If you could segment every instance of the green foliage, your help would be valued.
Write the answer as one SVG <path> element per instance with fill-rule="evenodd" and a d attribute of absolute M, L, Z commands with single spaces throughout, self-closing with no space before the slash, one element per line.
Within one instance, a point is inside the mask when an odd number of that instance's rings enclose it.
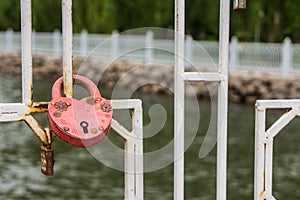
<path fill-rule="evenodd" d="M 33 9 L 32 16 L 33 26 L 35 30 L 39 32 L 42 31 L 48 32 L 56 29 L 60 29 L 61 27 L 61 6 L 60 1 L 54 0 L 32 0 L 32 5 Z"/>
<path fill-rule="evenodd" d="M 219 28 L 218 24 L 219 20 L 219 0 L 189 0 L 187 1 L 186 2 L 186 19 L 187 33 L 192 35 L 196 39 L 205 40 L 218 40 L 218 36 Z"/>
<path fill-rule="evenodd" d="M 141 27 L 154 27 L 173 28 L 173 0 L 163 0 L 165 1 L 151 0 L 113 0 L 116 6 L 117 16 L 116 30 L 123 31 L 129 29 Z"/>
<path fill-rule="evenodd" d="M 108 0 L 96 0 L 98 1 L 90 0 L 73 0 L 73 13 L 74 31 L 79 33 L 82 29 L 86 29 L 90 32 L 95 32 L 106 33 L 110 32 L 114 29 L 117 22 L 116 7 L 114 1 Z"/>
<path fill-rule="evenodd" d="M 19 30 L 20 28 L 20 1 L 18 0 L 1 0 L 0 3 L 0 28 L 1 30 L 5 30 L 8 28 L 12 28 L 15 30 Z"/>
<path fill-rule="evenodd" d="M 150 27 L 174 28 L 174 0 L 73 0 L 73 14 L 74 32 L 80 32 L 83 28 L 93 33 L 110 33 L 114 30 L 123 31 L 140 27 Z M 247 10 L 243 11 L 233 11 L 231 8 L 231 35 L 237 35 L 240 40 L 247 41 L 282 42 L 284 37 L 290 36 L 294 42 L 300 42 L 300 28 L 299 24 L 300 18 L 300 0 L 275 0 L 271 1 L 265 0 L 247 0 Z M 192 35 L 195 39 L 206 40 L 217 40 L 219 29 L 219 0 L 186 0 L 186 33 Z M 55 29 L 61 29 L 61 0 L 32 0 L 33 13 L 32 16 L 34 29 L 37 31 L 52 31 Z M 10 27 L 16 30 L 20 30 L 20 0 L 0 0 L 0 30 L 4 30 Z"/>

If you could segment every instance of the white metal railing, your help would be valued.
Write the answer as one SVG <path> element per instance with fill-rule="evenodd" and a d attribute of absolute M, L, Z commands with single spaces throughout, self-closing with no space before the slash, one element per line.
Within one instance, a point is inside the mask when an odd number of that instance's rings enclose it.
<path fill-rule="evenodd" d="M 273 143 L 275 138 L 283 128 L 289 124 L 295 117 L 300 116 L 300 99 L 294 100 L 258 100 L 256 104 L 256 111 L 255 134 L 255 163 L 254 186 L 254 200 L 276 200 L 272 193 L 273 175 Z M 286 109 L 287 111 L 275 122 L 266 130 L 266 113 L 268 109 Z"/>
<path fill-rule="evenodd" d="M 213 81 L 218 83 L 218 123 L 217 130 L 218 134 L 217 149 L 217 186 L 216 191 L 217 200 L 226 200 L 227 148 L 227 116 L 228 76 L 229 34 L 229 0 L 220 0 L 220 42 L 218 46 L 219 62 L 219 72 L 211 73 L 185 72 L 185 58 L 185 50 L 192 59 L 193 52 L 188 50 L 185 44 L 185 0 L 175 0 L 175 44 L 173 43 L 169 49 L 175 48 L 175 68 L 174 72 L 175 86 L 174 99 L 175 103 L 174 134 L 174 199 L 179 200 L 184 200 L 184 99 L 184 81 Z M 33 130 L 39 137 L 44 144 L 51 144 L 51 137 L 49 131 L 43 130 L 36 120 L 31 116 L 31 112 L 46 112 L 47 110 L 43 109 L 48 102 L 44 102 L 41 109 L 37 109 L 39 104 L 32 101 L 32 47 L 37 48 L 39 44 L 31 41 L 32 36 L 31 11 L 31 0 L 21 0 L 22 30 L 22 95 L 23 99 L 22 103 L 10 104 L 0 104 L 0 122 L 24 120 Z M 112 124 L 112 128 L 116 130 L 125 140 L 126 144 L 125 151 L 125 189 L 125 199 L 130 200 L 143 200 L 143 160 L 142 129 L 142 113 L 141 102 L 138 100 L 112 100 L 113 109 L 134 109 L 133 126 L 132 132 L 128 131 L 113 119 Z M 73 52 L 72 45 L 77 43 L 72 41 L 72 20 L 71 16 L 72 4 L 72 0 L 62 0 L 63 36 L 63 62 L 64 92 L 66 96 L 71 97 L 73 92 L 72 87 L 72 58 Z M 122 42 L 131 39 L 136 42 L 136 36 L 121 36 L 115 32 L 111 46 L 118 48 Z M 155 48 L 153 34 L 147 33 L 146 45 Z M 59 42 L 57 44 L 49 45 L 57 53 L 60 47 Z M 59 37 L 57 32 L 53 32 L 53 37 L 51 41 L 57 41 Z M 120 49 L 114 49 L 110 51 L 113 55 L 121 52 Z M 42 37 L 46 42 L 45 36 L 34 33 L 33 37 Z M 83 41 L 87 41 L 87 35 L 83 35 L 79 38 Z M 150 59 L 153 54 L 149 50 L 145 52 Z M 89 49 L 88 46 L 81 45 L 81 50 Z M 145 39 L 141 37 L 139 42 L 143 44 Z M 9 32 L 6 36 L 8 37 L 13 33 Z M 8 43 L 14 43 L 10 39 Z M 193 43 L 187 42 L 188 46 Z"/>
<path fill-rule="evenodd" d="M 214 73 L 202 72 L 185 72 L 184 54 L 193 57 L 192 51 L 186 48 L 185 43 L 189 45 L 191 41 L 185 41 L 185 0 L 175 0 L 175 43 L 174 106 L 174 200 L 184 200 L 184 100 L 184 81 L 213 81 L 218 83 L 218 107 L 217 130 L 218 134 L 217 147 L 217 167 L 216 196 L 217 200 L 226 200 L 227 148 L 228 72 L 229 60 L 229 48 L 233 49 L 238 47 L 237 40 L 229 47 L 229 16 L 230 0 L 220 0 L 220 19 L 219 65 L 219 71 Z M 294 118 L 300 115 L 300 100 L 261 100 L 256 103 L 255 158 L 254 199 L 274 200 L 275 198 L 272 194 L 272 173 L 273 151 L 273 141 L 277 134 Z M 48 128 L 43 129 L 30 113 L 37 112 L 46 112 L 45 107 L 49 102 L 32 102 L 32 56 L 31 47 L 38 45 L 31 42 L 32 33 L 31 8 L 31 0 L 21 0 L 22 80 L 22 103 L 0 103 L 0 122 L 15 121 L 25 121 L 36 134 L 44 144 L 51 144 L 52 138 Z M 125 200 L 143 200 L 143 143 L 142 108 L 140 100 L 112 100 L 113 109 L 133 109 L 132 128 L 131 133 L 116 121 L 112 120 L 112 127 L 119 135 L 125 139 Z M 71 16 L 72 0 L 62 0 L 63 32 L 63 61 L 64 91 L 67 96 L 72 97 L 72 57 L 73 53 L 72 46 L 72 20 Z M 275 45 L 270 60 L 278 59 L 279 53 L 289 52 L 289 54 L 282 57 L 282 63 L 291 63 L 291 42 L 287 39 L 283 46 Z M 271 127 L 266 130 L 266 109 L 289 109 Z M 123 39 L 118 33 L 114 34 L 111 46 L 119 47 Z M 147 35 L 146 46 L 151 48 L 154 40 L 150 31 Z M 259 57 L 244 46 L 244 51 L 254 58 Z M 149 49 L 146 53 L 148 59 L 154 56 Z M 243 54 L 230 54 L 235 60 Z M 115 48 L 111 55 L 117 55 L 120 51 Z M 87 41 L 87 35 L 81 35 L 81 40 Z M 7 39 L 7 44 L 13 44 L 14 40 Z M 88 46 L 81 46 L 80 50 L 87 50 Z M 60 38 L 56 31 L 53 38 Z M 295 46 L 294 51 L 300 51 L 299 47 Z M 275 65 L 276 62 L 266 61 L 271 63 L 270 66 Z M 144 42 L 144 38 L 140 38 L 140 42 Z M 12 35 L 9 31 L 5 36 Z M 55 47 L 60 48 L 58 43 Z M 299 59 L 295 54 L 296 61 Z"/>
<path fill-rule="evenodd" d="M 50 150 L 53 138 L 49 129 L 50 128 L 42 128 L 32 115 L 31 113 L 38 112 L 47 112 L 47 107 L 49 102 L 33 102 L 32 97 L 33 88 L 32 75 L 32 43 L 31 41 L 32 35 L 31 0 L 21 0 L 21 36 L 22 45 L 21 49 L 22 55 L 22 103 L 0 103 L 0 122 L 6 122 L 25 121 L 28 125 L 38 137 L 44 145 L 50 146 Z M 111 126 L 119 135 L 125 139 L 125 158 L 124 162 L 125 170 L 125 192 L 124 196 L 126 200 L 143 200 L 143 193 L 144 189 L 143 178 L 143 135 L 142 104 L 141 100 L 133 99 L 128 99 L 126 100 L 110 100 L 114 109 L 131 109 L 135 113 L 132 116 L 132 131 L 129 131 L 114 119 L 113 118 Z M 72 44 L 72 0 L 62 0 L 62 10 L 63 32 L 63 66 L 64 88 L 64 92 L 67 97 L 72 97 L 73 90 L 72 63 L 72 59 L 73 53 Z M 13 43 L 13 41 L 9 39 L 8 43 Z M 9 31 L 7 35 L 12 34 Z M 52 175 L 50 172 L 46 175 Z M 54 38 L 58 38 L 56 34 Z"/>
<path fill-rule="evenodd" d="M 99 44 L 102 43 L 101 48 L 92 53 L 98 57 L 108 58 L 112 57 L 116 58 L 128 49 L 134 49 L 134 47 L 149 46 L 153 47 L 142 53 L 132 53 L 123 58 L 139 60 L 148 63 L 155 61 L 161 61 L 167 63 L 173 63 L 174 59 L 171 55 L 162 57 L 156 55 L 153 49 L 161 49 L 173 51 L 174 47 L 174 41 L 169 39 L 163 39 L 153 38 L 153 33 L 149 32 L 145 35 L 130 35 L 118 34 L 117 30 L 110 34 L 91 34 L 84 30 L 80 33 L 75 33 L 73 39 L 74 55 L 79 56 L 85 56 Z M 231 70 L 237 69 L 258 70 L 269 70 L 281 72 L 285 74 L 291 72 L 300 70 L 300 44 L 292 44 L 290 39 L 286 38 L 282 43 L 260 43 L 238 42 L 237 37 L 232 37 L 230 45 L 230 66 Z M 208 58 L 206 53 L 204 54 L 202 49 L 195 45 L 191 37 L 187 37 L 185 44 L 186 58 L 192 64 L 204 66 L 211 66 L 211 57 L 216 64 L 218 61 L 218 42 L 214 41 L 197 41 L 205 50 L 209 54 L 210 58 Z M 62 55 L 62 37 L 60 32 L 57 30 L 52 33 L 47 33 L 33 32 L 32 39 L 32 45 L 33 53 L 38 54 L 45 54 Z M 21 42 L 20 33 L 9 29 L 6 31 L 0 31 L 0 49 L 8 52 L 21 50 Z M 103 43 L 109 37 L 113 41 Z"/>
<path fill-rule="evenodd" d="M 174 81 L 174 192 L 174 200 L 184 200 L 184 150 L 185 132 L 184 128 L 185 110 L 184 106 L 185 104 L 185 81 L 210 81 L 218 83 L 218 101 L 217 124 L 217 158 L 216 191 L 216 200 L 226 200 L 227 189 L 227 127 L 228 93 L 228 75 L 229 53 L 229 48 L 230 0 L 220 0 L 219 47 L 218 45 L 219 57 L 218 72 L 211 73 L 205 72 L 185 72 L 185 66 L 184 57 L 191 52 L 186 52 L 185 39 L 185 0 L 175 0 L 175 15 L 174 19 L 175 23 L 175 58 Z M 207 138 L 203 139 L 205 144 Z"/>

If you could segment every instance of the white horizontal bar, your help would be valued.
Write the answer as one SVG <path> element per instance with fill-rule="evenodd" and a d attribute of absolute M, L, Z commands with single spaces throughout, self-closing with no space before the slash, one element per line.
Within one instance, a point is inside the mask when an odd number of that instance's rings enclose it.
<path fill-rule="evenodd" d="M 124 100 L 111 100 L 112 105 L 113 109 L 135 109 L 136 111 L 141 109 L 142 105 L 142 101 L 139 99 L 128 99 Z"/>
<path fill-rule="evenodd" d="M 225 76 L 219 73 L 200 72 L 185 72 L 183 76 L 183 79 L 186 81 L 216 81 L 216 82 L 220 81 L 225 80 Z"/>
<path fill-rule="evenodd" d="M 3 103 L 5 104 L 0 104 L 0 122 L 6 122 L 19 121 L 23 119 L 25 115 L 30 113 L 30 109 L 25 104 L 21 103 Z M 143 102 L 139 99 L 132 99 L 128 100 L 112 100 L 111 102 L 113 106 L 113 109 L 135 109 L 136 112 L 141 111 L 142 103 Z"/>
<path fill-rule="evenodd" d="M 6 103 L 4 104 L 0 104 L 0 122 L 7 122 L 18 121 L 22 120 L 29 111 L 28 107 L 21 103 Z"/>
<path fill-rule="evenodd" d="M 300 105 L 300 99 L 289 99 L 287 100 L 257 100 L 256 105 L 256 107 L 260 107 L 260 109 L 276 109 L 285 108 L 289 108 L 293 107 L 298 106 Z"/>

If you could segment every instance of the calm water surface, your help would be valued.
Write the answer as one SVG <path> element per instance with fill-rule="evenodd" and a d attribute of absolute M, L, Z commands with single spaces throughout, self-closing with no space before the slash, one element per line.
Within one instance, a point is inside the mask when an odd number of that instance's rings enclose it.
<path fill-rule="evenodd" d="M 22 121 L 13 123 L 0 123 L 0 199 L 106 199 L 110 200 L 123 199 L 124 187 L 123 173 L 105 166 L 91 155 L 86 149 L 73 147 L 56 139 L 53 145 L 55 150 L 55 176 L 47 177 L 40 173 L 40 142 L 26 125 Z M 254 143 L 254 106 L 246 105 L 230 104 L 229 111 L 228 166 L 228 199 L 232 200 L 243 199 L 253 199 Z M 199 159 L 198 154 L 209 123 L 210 115 L 210 103 L 200 101 L 200 126 L 192 145 L 188 147 L 185 156 L 185 199 L 215 199 L 215 175 L 216 153 L 215 148 L 204 159 Z M 299 132 L 300 126 L 299 120 L 295 119 L 289 126 L 285 128 L 275 140 L 274 149 L 274 194 L 277 199 L 300 199 L 300 150 L 299 146 L 300 142 Z M 172 97 L 135 94 L 135 97 L 142 99 L 145 113 L 144 120 L 146 124 L 150 122 L 147 112 L 150 106 L 154 104 L 160 104 L 166 109 L 168 116 L 166 124 L 159 133 L 144 140 L 144 151 L 149 152 L 158 149 L 172 141 L 173 127 L 173 101 Z M 173 199 L 173 165 L 171 164 L 161 169 L 145 174 L 145 199 L 158 200 Z M 20 78 L 0 77 L 0 102 L 21 102 Z M 50 87 L 54 81 L 34 81 L 34 93 L 35 101 L 48 101 L 50 97 Z M 112 131 L 108 138 L 119 146 L 123 146 L 123 140 Z M 281 112 L 268 112 L 269 125 L 279 116 Z M 188 131 L 193 129 L 189 124 L 195 121 L 194 116 L 188 113 L 186 121 Z M 37 118 L 43 126 L 46 126 L 45 114 L 37 114 Z M 122 119 L 122 114 L 119 113 L 118 118 L 125 123 L 127 119 Z M 110 91 L 101 90 L 109 98 Z M 145 164 L 150 164 L 151 160 L 146 160 Z M 187 110 L 191 109 L 187 101 Z"/>

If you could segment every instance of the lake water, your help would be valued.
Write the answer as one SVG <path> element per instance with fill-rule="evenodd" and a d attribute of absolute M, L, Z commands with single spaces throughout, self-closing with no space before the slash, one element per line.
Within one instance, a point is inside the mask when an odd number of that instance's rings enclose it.
<path fill-rule="evenodd" d="M 85 149 L 73 147 L 55 138 L 53 146 L 55 153 L 55 174 L 52 178 L 44 176 L 40 171 L 40 142 L 23 121 L 12 123 L 0 123 L 0 199 L 123 199 L 124 187 L 123 172 L 107 167 Z M 228 199 L 232 200 L 243 199 L 253 199 L 254 143 L 254 105 L 229 104 L 228 159 Z M 215 148 L 204 158 L 200 159 L 198 154 L 210 120 L 210 101 L 199 101 L 200 113 L 200 123 L 196 136 L 188 147 L 185 156 L 185 199 L 215 199 L 215 191 L 216 153 Z M 300 142 L 299 132 L 300 128 L 299 118 L 295 120 L 276 137 L 274 145 L 274 179 L 273 184 L 274 196 L 278 199 L 300 199 L 300 150 L 299 146 Z M 147 113 L 150 106 L 154 104 L 160 104 L 166 110 L 167 118 L 164 126 L 155 136 L 144 138 L 144 152 L 154 151 L 166 145 L 173 139 L 173 97 L 148 95 L 135 93 L 134 97 L 142 99 L 145 113 L 144 120 L 146 125 L 151 122 Z M 145 185 L 145 200 L 164 200 L 173 198 L 173 167 L 172 163 L 167 166 L 152 172 L 145 173 L 144 177 Z M 21 102 L 21 81 L 19 77 L 0 77 L 0 102 Z M 54 81 L 34 81 L 34 101 L 50 101 L 50 87 Z M 187 132 L 195 130 L 190 124 L 198 125 L 198 121 L 191 113 L 186 116 Z M 107 138 L 121 148 L 124 141 L 112 130 Z M 268 113 L 268 124 L 274 121 L 282 112 L 273 111 Z M 46 114 L 37 114 L 36 117 L 42 125 L 46 126 Z M 122 117 L 122 112 L 115 112 L 116 118 L 125 124 L 129 120 Z M 111 91 L 102 90 L 104 96 L 110 97 Z M 144 161 L 147 166 L 153 163 L 149 159 Z M 192 109 L 188 101 L 186 105 L 188 111 Z M 160 156 L 170 156 L 165 159 L 170 159 L 173 154 Z"/>

